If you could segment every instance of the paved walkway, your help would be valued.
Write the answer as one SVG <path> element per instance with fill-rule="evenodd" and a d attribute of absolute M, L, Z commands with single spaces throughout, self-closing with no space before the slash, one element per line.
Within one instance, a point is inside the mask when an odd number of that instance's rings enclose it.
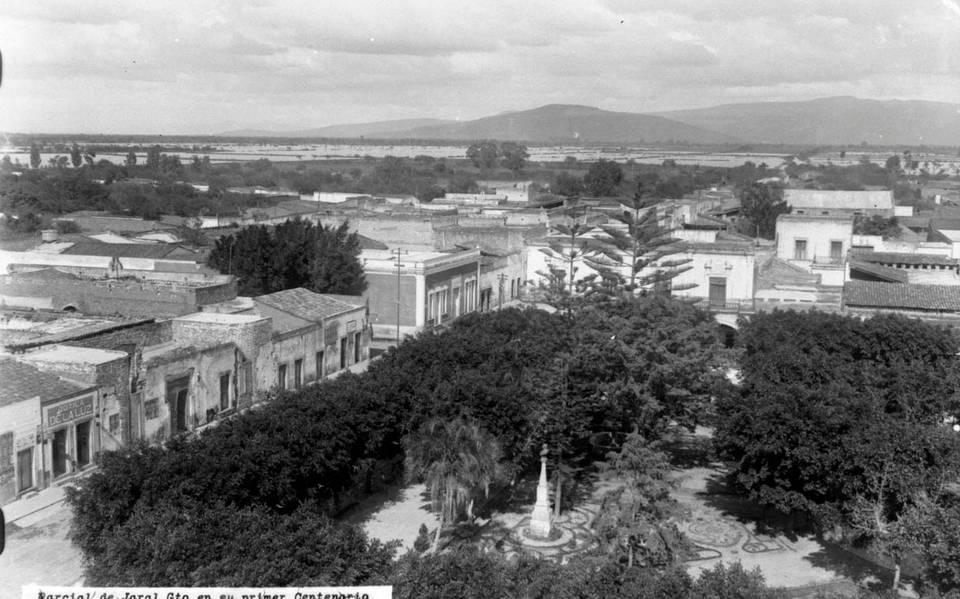
<path fill-rule="evenodd" d="M 361 524 L 368 535 L 383 541 L 400 540 L 402 545 L 399 554 L 412 548 L 418 536 L 420 525 L 425 524 L 429 530 L 436 530 L 438 519 L 430 510 L 430 502 L 424 484 L 417 484 L 374 495 L 350 510 L 344 521 Z"/>
<path fill-rule="evenodd" d="M 0 556 L 0 599 L 21 597 L 21 585 L 44 583 L 62 586 L 79 586 L 83 583 L 81 554 L 68 539 L 71 516 L 70 508 L 63 502 L 63 488 L 55 487 L 43 491 L 32 497 L 3 506 L 7 524 L 7 542 L 4 552 Z"/>
<path fill-rule="evenodd" d="M 856 585 L 889 585 L 892 572 L 862 558 L 809 536 L 787 536 L 780 534 L 763 534 L 757 531 L 757 522 L 765 515 L 758 507 L 725 488 L 720 466 L 716 464 L 688 465 L 676 471 L 677 488 L 673 494 L 685 512 L 678 526 L 698 547 L 698 557 L 687 563 L 688 570 L 694 575 L 721 562 L 730 563 L 740 561 L 747 570 L 758 566 L 768 585 L 796 589 L 796 595 L 804 595 L 803 588 L 813 593 L 817 588 L 849 589 Z M 421 523 L 434 530 L 437 520 L 429 511 L 429 503 L 422 484 L 393 491 L 389 496 L 374 497 L 352 513 L 348 520 L 363 524 L 368 534 L 382 540 L 400 539 L 404 550 L 412 548 Z M 508 535 L 521 524 L 530 510 L 493 515 L 493 533 Z M 591 496 L 584 501 L 580 508 L 596 508 L 604 492 L 616 486 L 614 481 L 598 482 Z M 700 435 L 690 440 L 695 443 L 707 442 L 707 437 Z"/>

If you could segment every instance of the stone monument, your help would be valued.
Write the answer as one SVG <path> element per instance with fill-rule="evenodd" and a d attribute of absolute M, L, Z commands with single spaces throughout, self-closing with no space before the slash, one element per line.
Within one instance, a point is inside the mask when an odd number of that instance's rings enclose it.
<path fill-rule="evenodd" d="M 543 539 L 548 539 L 551 534 L 551 514 L 546 466 L 548 451 L 548 447 L 544 443 L 541 453 L 541 468 L 539 481 L 536 494 L 536 501 L 528 528 L 528 534 L 533 537 Z"/>

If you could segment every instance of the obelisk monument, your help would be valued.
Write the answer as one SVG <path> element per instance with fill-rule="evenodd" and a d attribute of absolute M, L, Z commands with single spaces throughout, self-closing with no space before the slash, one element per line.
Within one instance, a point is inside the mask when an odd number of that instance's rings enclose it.
<path fill-rule="evenodd" d="M 550 537 L 551 529 L 551 514 L 546 466 L 547 462 L 548 448 L 544 443 L 541 453 L 541 468 L 539 481 L 536 494 L 536 502 L 532 514 L 528 530 L 528 535 L 538 538 L 546 539 Z"/>

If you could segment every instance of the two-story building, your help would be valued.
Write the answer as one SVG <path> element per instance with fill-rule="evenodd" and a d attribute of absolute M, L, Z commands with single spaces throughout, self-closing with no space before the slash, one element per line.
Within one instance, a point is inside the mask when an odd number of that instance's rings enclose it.
<path fill-rule="evenodd" d="M 894 215 L 894 207 L 893 192 L 888 190 L 851 191 L 841 190 L 791 189 L 785 189 L 783 199 L 791 207 L 793 215 L 810 216 L 871 216 L 875 215 L 890 217 Z"/>
<path fill-rule="evenodd" d="M 444 324 L 465 313 L 478 310 L 480 297 L 481 252 L 479 248 L 444 252 L 389 250 L 363 250 L 361 258 L 368 286 L 363 295 L 369 302 L 374 347 L 380 349 L 394 344 L 404 337 L 414 335 L 423 330 Z"/>
<path fill-rule="evenodd" d="M 820 276 L 820 284 L 830 286 L 842 286 L 846 278 L 846 255 L 851 246 L 854 218 L 850 215 L 829 215 L 783 214 L 777 217 L 776 228 L 776 257 L 781 260 L 804 270 Z"/>

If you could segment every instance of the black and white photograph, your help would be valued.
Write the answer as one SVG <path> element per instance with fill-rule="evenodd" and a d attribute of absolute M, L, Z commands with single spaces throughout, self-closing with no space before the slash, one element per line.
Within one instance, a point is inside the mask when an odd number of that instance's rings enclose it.
<path fill-rule="evenodd" d="M 960 0 L 1 0 L 0 5 L 0 598 L 331 599 L 960 599 Z"/>

